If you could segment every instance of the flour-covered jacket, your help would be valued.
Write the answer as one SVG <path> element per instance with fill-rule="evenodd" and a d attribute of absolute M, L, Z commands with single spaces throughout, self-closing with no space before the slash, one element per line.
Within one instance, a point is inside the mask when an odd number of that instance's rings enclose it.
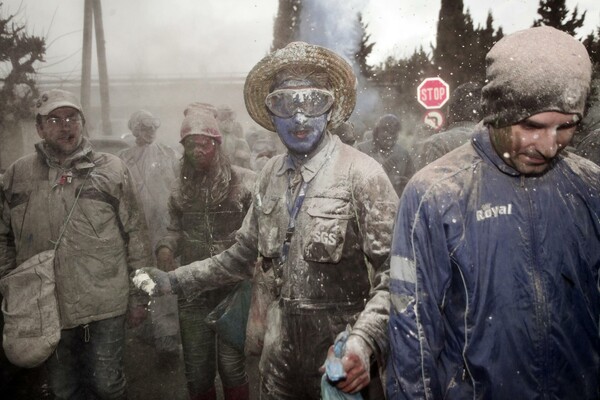
<path fill-rule="evenodd" d="M 176 257 L 180 257 L 180 263 L 184 265 L 213 256 L 230 247 L 235 241 L 236 232 L 242 224 L 244 218 L 252 202 L 252 190 L 257 175 L 251 170 L 231 165 L 231 180 L 227 182 L 228 190 L 227 196 L 221 201 L 213 203 L 211 197 L 210 187 L 202 187 L 196 198 L 185 201 L 182 196 L 179 182 L 175 185 L 169 198 L 169 205 L 170 222 L 165 236 L 156 244 L 156 250 L 165 247 L 169 248 Z M 233 289 L 233 285 L 227 285 L 205 293 L 196 302 L 207 300 L 207 295 L 212 293 L 210 301 L 226 295 Z M 255 260 L 251 260 L 248 265 L 253 265 Z"/>
<path fill-rule="evenodd" d="M 161 143 L 154 142 L 146 145 L 137 145 L 119 152 L 118 156 L 123 160 L 129 169 L 135 188 L 137 197 L 143 208 L 150 238 L 153 246 L 166 234 L 169 221 L 168 203 L 172 188 L 177 179 L 179 172 L 179 161 L 181 157 L 175 150 Z"/>
<path fill-rule="evenodd" d="M 301 167 L 303 180 L 308 184 L 305 198 L 296 220 L 296 227 L 291 239 L 288 260 L 281 269 L 281 298 L 296 307 L 317 310 L 330 310 L 333 319 L 336 310 L 354 307 L 363 311 L 356 315 L 353 332 L 363 337 L 373 348 L 377 356 L 387 349 L 387 325 L 389 308 L 388 271 L 386 260 L 388 256 L 397 197 L 384 171 L 376 161 L 327 133 L 324 147 Z M 191 298 L 197 290 L 206 289 L 252 276 L 247 264 L 259 256 L 277 266 L 280 257 L 290 217 L 286 201 L 289 175 L 285 168 L 287 155 L 280 155 L 270 159 L 259 175 L 253 196 L 253 203 L 237 235 L 236 243 L 226 251 L 203 262 L 197 262 L 174 271 L 186 296 Z"/>
<path fill-rule="evenodd" d="M 60 166 L 54 161 L 41 142 L 36 145 L 36 153 L 25 156 L 10 166 L 5 173 L 0 224 L 0 277 L 30 257 L 40 252 L 52 249 L 80 188 L 81 192 L 57 251 L 55 262 L 56 285 L 62 325 L 64 329 L 124 314 L 127 308 L 130 290 L 129 271 L 153 264 L 143 215 L 137 203 L 129 173 L 124 163 L 117 156 L 93 151 L 85 138 L 81 147 Z"/>
<path fill-rule="evenodd" d="M 389 331 L 392 349 L 388 364 L 387 394 L 391 399 L 600 399 L 600 361 L 598 272 L 600 265 L 600 168 L 577 156 L 563 152 L 543 176 L 526 178 L 503 162 L 493 149 L 486 128 L 479 128 L 471 141 L 429 165 L 415 175 L 404 192 L 397 217 L 392 249 L 390 290 L 392 302 Z"/>

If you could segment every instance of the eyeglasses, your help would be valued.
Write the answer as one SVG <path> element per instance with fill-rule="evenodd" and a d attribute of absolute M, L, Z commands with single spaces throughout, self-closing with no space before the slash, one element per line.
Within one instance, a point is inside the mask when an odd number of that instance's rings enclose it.
<path fill-rule="evenodd" d="M 66 118 L 51 116 L 53 117 L 48 117 L 46 118 L 46 122 L 52 127 L 66 126 L 67 127 L 74 127 L 78 125 L 82 122 L 82 119 L 78 116 L 68 117 L 64 117 Z"/>
<path fill-rule="evenodd" d="M 282 118 L 288 118 L 300 112 L 309 117 L 314 117 L 322 115 L 328 111 L 332 106 L 334 102 L 334 95 L 329 91 L 321 89 L 311 88 L 306 88 L 302 89 L 283 89 L 275 90 L 266 97 L 265 102 L 268 109 L 275 115 Z"/>

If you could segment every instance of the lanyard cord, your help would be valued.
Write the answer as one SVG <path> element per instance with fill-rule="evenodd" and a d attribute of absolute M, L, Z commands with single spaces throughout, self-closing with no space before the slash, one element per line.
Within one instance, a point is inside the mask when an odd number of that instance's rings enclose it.
<path fill-rule="evenodd" d="M 290 217 L 284 241 L 282 247 L 282 253 L 280 259 L 280 265 L 284 264 L 287 260 L 289 252 L 289 249 L 292 237 L 295 231 L 295 222 L 305 197 L 306 191 L 308 184 L 307 182 L 302 182 L 299 192 L 295 200 L 294 205 L 290 213 Z"/>

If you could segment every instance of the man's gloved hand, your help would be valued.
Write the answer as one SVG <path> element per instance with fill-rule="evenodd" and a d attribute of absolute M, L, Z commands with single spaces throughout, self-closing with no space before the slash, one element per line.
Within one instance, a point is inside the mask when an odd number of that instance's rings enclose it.
<path fill-rule="evenodd" d="M 175 261 L 173 253 L 168 247 L 160 247 L 156 253 L 157 266 L 164 271 L 171 271 L 175 269 Z"/>
<path fill-rule="evenodd" d="M 151 267 L 149 268 L 143 268 L 136 270 L 132 279 L 134 285 L 139 289 L 145 292 L 150 296 L 155 297 L 174 293 L 169 275 L 168 273 L 156 268 Z"/>
<path fill-rule="evenodd" d="M 345 351 L 342 360 L 342 364 L 346 373 L 346 379 L 341 381 L 336 384 L 337 388 L 346 393 L 356 393 L 366 387 L 370 382 L 370 357 L 372 353 L 372 349 L 360 336 L 351 334 L 348 338 L 345 347 Z M 333 345 L 330 351 L 333 351 Z"/>

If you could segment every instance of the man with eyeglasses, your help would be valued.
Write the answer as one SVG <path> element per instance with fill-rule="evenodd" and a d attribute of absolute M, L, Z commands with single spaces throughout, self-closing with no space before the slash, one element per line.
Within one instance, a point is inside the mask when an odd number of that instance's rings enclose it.
<path fill-rule="evenodd" d="M 131 177 L 125 164 L 116 156 L 95 152 L 84 134 L 85 120 L 79 100 L 68 91 L 54 89 L 43 93 L 35 104 L 37 132 L 43 140 L 35 145 L 36 152 L 19 159 L 8 168 L 4 177 L 4 186 L 0 194 L 0 277 L 4 276 L 22 262 L 43 251 L 52 250 L 60 235 L 55 261 L 56 292 L 60 313 L 62 331 L 58 347 L 46 362 L 50 387 L 57 399 L 126 399 L 126 383 L 123 371 L 123 353 L 125 345 L 125 323 L 127 310 L 143 307 L 129 283 L 129 271 L 153 262 L 143 213 L 138 205 Z"/>
<path fill-rule="evenodd" d="M 295 41 L 263 58 L 249 73 L 244 88 L 245 103 L 250 116 L 263 127 L 278 134 L 288 153 L 271 158 L 260 172 L 253 196 L 253 203 L 232 247 L 209 259 L 187 265 L 168 273 L 149 268 L 140 273 L 141 288 L 148 283 L 157 284 L 155 294 L 174 292 L 185 298 L 191 298 L 200 291 L 252 277 L 253 271 L 247 268 L 248 262 L 259 256 L 259 268 L 275 276 L 275 300 L 269 305 L 260 370 L 262 399 L 321 399 L 321 368 L 337 335 L 350 325 L 351 329 L 341 361 L 344 377 L 335 383 L 338 389 L 347 393 L 360 393 L 367 398 L 383 398 L 382 391 L 377 392 L 377 362 L 381 362 L 388 346 L 386 330 L 389 303 L 387 259 L 391 237 L 394 211 L 398 198 L 382 167 L 373 159 L 342 142 L 328 131 L 345 121 L 354 109 L 356 97 L 356 79 L 351 66 L 337 54 L 326 48 Z"/>

